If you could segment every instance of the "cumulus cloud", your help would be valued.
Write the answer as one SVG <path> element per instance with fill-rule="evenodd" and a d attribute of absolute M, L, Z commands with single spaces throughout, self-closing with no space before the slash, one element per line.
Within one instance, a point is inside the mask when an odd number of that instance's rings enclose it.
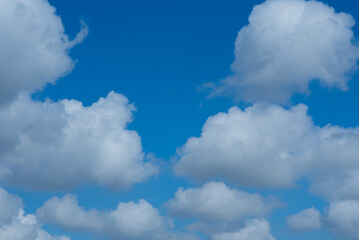
<path fill-rule="evenodd" d="M 38 221 L 35 215 L 29 214 L 25 214 L 22 204 L 22 200 L 18 197 L 10 194 L 4 189 L 0 188 L 0 239 L 23 240 L 70 240 L 70 238 L 63 236 L 53 236 L 49 234 L 41 228 L 41 225 Z"/>
<path fill-rule="evenodd" d="M 322 85 L 328 87 L 335 87 L 347 91 L 347 83 L 351 74 L 356 70 L 359 53 L 359 49 L 354 40 L 354 35 L 351 29 L 355 23 L 352 16 L 343 12 L 339 13 L 329 6 L 317 1 L 293 0 L 268 0 L 262 4 L 255 6 L 249 17 L 249 24 L 239 31 L 235 44 L 235 60 L 231 67 L 233 74 L 222 81 L 220 86 L 206 85 L 213 88 L 212 95 L 231 94 L 237 99 L 253 102 L 258 101 L 265 101 L 283 103 L 289 100 L 294 93 L 307 93 L 309 83 L 318 79 Z"/>
<path fill-rule="evenodd" d="M 102 222 L 100 214 L 97 210 L 91 209 L 93 210 L 86 211 L 78 206 L 76 196 L 68 194 L 61 199 L 54 197 L 46 202 L 45 202 L 44 206 L 37 210 L 37 214 L 40 220 L 44 222 L 52 224 L 56 224 L 60 227 L 66 229 L 86 230 L 103 229 L 105 225 L 105 222 Z"/>
<path fill-rule="evenodd" d="M 79 206 L 75 196 L 71 195 L 67 195 L 60 199 L 55 197 L 47 201 L 42 207 L 37 210 L 37 215 L 42 222 L 53 224 L 67 230 L 78 231 L 87 230 L 110 239 L 128 239 L 134 240 L 139 239 L 160 240 L 171 239 L 175 240 L 180 239 L 197 239 L 189 235 L 178 235 L 169 231 L 171 227 L 171 222 L 167 219 L 159 214 L 158 210 L 154 208 L 146 201 L 142 199 L 138 203 L 132 202 L 120 202 L 115 210 L 105 211 L 100 211 L 93 209 L 86 211 Z"/>
<path fill-rule="evenodd" d="M 275 240 L 275 239 L 271 234 L 271 232 L 269 224 L 267 220 L 263 219 L 253 219 L 251 220 L 247 220 L 245 224 L 245 227 L 235 232 L 231 232 L 216 234 L 210 239 L 215 240 Z"/>
<path fill-rule="evenodd" d="M 181 188 L 177 191 L 174 198 L 165 204 L 166 208 L 174 215 L 187 218 L 196 218 L 205 221 L 218 221 L 231 222 L 249 217 L 261 217 L 267 214 L 275 207 L 279 205 L 279 202 L 273 198 L 269 198 L 267 199 L 258 194 L 249 193 L 230 188 L 221 182 L 210 182 L 199 188 L 192 188 L 185 190 Z"/>
<path fill-rule="evenodd" d="M 0 106 L 0 129 L 2 133 L 0 137 L 0 178 L 5 184 L 44 190 L 53 190 L 70 188 L 83 183 L 92 183 L 117 189 L 126 188 L 135 183 L 140 182 L 157 173 L 157 168 L 151 164 L 145 161 L 140 138 L 136 131 L 130 130 L 126 127 L 133 119 L 133 112 L 135 108 L 124 96 L 111 91 L 106 98 L 101 98 L 90 106 L 84 107 L 81 102 L 74 100 L 62 100 L 58 102 L 47 100 L 43 102 L 32 101 L 29 97 L 22 95 L 9 105 Z"/>
<path fill-rule="evenodd" d="M 23 206 L 22 201 L 19 197 L 9 194 L 7 191 L 0 187 L 0 223 L 3 224 L 7 224 L 12 222 L 13 217 L 17 215 L 19 211 Z"/>
<path fill-rule="evenodd" d="M 257 105 L 247 108 L 243 111 L 236 107 L 231 108 L 227 113 L 220 113 L 209 118 L 203 127 L 201 137 L 192 137 L 178 150 L 179 160 L 174 169 L 176 174 L 193 177 L 195 180 L 204 181 L 211 179 L 220 179 L 228 181 L 240 186 L 277 188 L 293 186 L 297 180 L 305 176 L 311 175 L 315 181 L 321 176 L 342 174 L 354 169 L 359 169 L 359 164 L 357 160 L 359 145 L 359 128 L 345 128 L 329 125 L 321 128 L 314 125 L 311 119 L 307 114 L 307 107 L 303 105 L 294 106 L 288 110 L 275 105 Z"/>
<path fill-rule="evenodd" d="M 55 8 L 50 5 L 46 0 L 2 0 L 0 3 L 0 32 L 1 36 L 0 43 L 0 103 L 14 99 L 18 93 L 24 91 L 30 93 L 36 90 L 40 90 L 48 83 L 53 83 L 60 77 L 65 75 L 71 71 L 74 65 L 74 61 L 67 55 L 70 48 L 79 43 L 86 37 L 88 30 L 86 24 L 82 24 L 82 30 L 72 42 L 64 32 L 65 30 L 61 20 L 55 13 Z"/>
<path fill-rule="evenodd" d="M 349 199 L 355 199 L 359 200 L 359 191 L 358 187 L 359 177 L 359 169 L 351 169 L 346 172 L 337 174 L 333 174 L 329 176 L 323 176 L 317 179 L 316 181 L 310 188 L 311 191 L 332 201 L 342 200 Z"/>
<path fill-rule="evenodd" d="M 287 217 L 286 221 L 288 226 L 292 229 L 297 230 L 309 230 L 318 229 L 322 227 L 321 218 L 321 214 L 318 210 L 313 207 L 312 208 L 306 209 L 297 214 L 293 215 Z"/>
<path fill-rule="evenodd" d="M 355 239 L 359 238 L 359 200 L 344 200 L 340 201 L 332 202 L 329 207 L 328 212 L 327 221 L 337 233 L 343 236 Z"/>

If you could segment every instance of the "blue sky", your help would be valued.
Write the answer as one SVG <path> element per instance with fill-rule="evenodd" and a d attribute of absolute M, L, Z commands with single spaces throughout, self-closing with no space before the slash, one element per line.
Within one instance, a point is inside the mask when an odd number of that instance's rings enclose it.
<path fill-rule="evenodd" d="M 359 30 L 353 21 L 359 19 L 356 2 L 347 0 L 318 2 L 301 0 L 233 1 L 120 1 L 0 0 L 0 62 L 0 132 L 0 239 L 49 240 L 118 239 L 122 240 L 203 239 L 216 240 L 359 239 L 359 127 L 359 83 L 357 73 L 359 49 L 356 37 Z"/>

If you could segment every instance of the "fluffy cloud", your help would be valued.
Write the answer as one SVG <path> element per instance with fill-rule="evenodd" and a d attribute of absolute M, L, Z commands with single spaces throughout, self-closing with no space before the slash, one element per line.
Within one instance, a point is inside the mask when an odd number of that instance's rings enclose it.
<path fill-rule="evenodd" d="M 230 188 L 221 182 L 210 182 L 199 188 L 195 188 L 184 190 L 181 188 L 175 193 L 175 198 L 167 202 L 165 205 L 170 212 L 174 215 L 189 218 L 197 218 L 204 221 L 219 221 L 230 222 L 249 217 L 261 217 L 265 215 L 275 207 L 278 205 L 278 201 L 274 199 L 267 199 L 258 194 L 252 194 Z"/>
<path fill-rule="evenodd" d="M 337 233 L 350 238 L 357 239 L 359 238 L 359 201 L 355 200 L 346 200 L 342 201 L 331 202 L 328 212 L 327 221 Z"/>
<path fill-rule="evenodd" d="M 329 206 L 326 210 L 324 215 L 321 215 L 320 212 L 313 207 L 309 209 L 304 210 L 297 214 L 287 217 L 287 224 L 291 229 L 298 230 L 310 230 L 323 228 L 327 228 L 335 232 L 339 240 L 340 239 L 358 239 L 359 235 L 359 201 L 354 199 L 348 199 L 344 200 L 334 200 L 330 202 Z"/>
<path fill-rule="evenodd" d="M 111 91 L 106 98 L 101 98 L 90 106 L 84 107 L 81 102 L 73 100 L 64 100 L 57 102 L 52 102 L 48 100 L 41 102 L 32 101 L 29 97 L 22 95 L 9 105 L 0 106 L 0 129 L 2 133 L 0 137 L 0 179 L 6 184 L 38 189 L 51 190 L 69 188 L 82 183 L 93 183 L 110 187 L 115 189 L 128 187 L 157 173 L 157 168 L 144 160 L 140 137 L 135 131 L 127 129 L 127 125 L 132 121 L 135 108 L 124 96 Z"/>
<path fill-rule="evenodd" d="M 52 236 L 42 229 L 40 224 L 39 224 L 35 215 L 29 214 L 25 215 L 24 211 L 22 208 L 22 202 L 20 198 L 16 196 L 10 194 L 4 189 L 0 188 L 0 239 L 23 240 L 70 240 L 70 238 L 63 236 Z"/>
<path fill-rule="evenodd" d="M 12 222 L 13 217 L 17 215 L 19 211 L 23 206 L 22 201 L 19 197 L 9 194 L 8 192 L 0 187 L 0 223 L 3 224 L 7 224 Z"/>
<path fill-rule="evenodd" d="M 127 239 L 131 240 L 140 239 L 158 240 L 173 239 L 196 239 L 191 236 L 179 235 L 169 232 L 171 223 L 165 218 L 160 215 L 157 209 L 153 208 L 147 201 L 141 200 L 137 203 L 131 202 L 123 203 L 119 203 L 118 207 L 114 210 L 101 212 L 93 209 L 86 211 L 79 206 L 74 195 L 67 195 L 60 199 L 55 197 L 47 201 L 42 207 L 37 210 L 37 215 L 42 222 L 53 224 L 67 230 L 81 231 L 85 230 L 93 232 L 111 239 Z"/>
<path fill-rule="evenodd" d="M 351 15 L 343 13 L 336 13 L 334 9 L 320 2 L 300 0 L 268 0 L 262 4 L 255 6 L 249 17 L 249 24 L 241 29 L 235 43 L 235 60 L 232 65 L 233 74 L 221 82 L 220 86 L 214 88 L 214 95 L 230 93 L 238 99 L 252 102 L 256 101 L 287 102 L 294 92 L 304 93 L 308 92 L 308 86 L 310 82 L 318 79 L 323 86 L 339 88 L 343 90 L 347 90 L 347 82 L 351 74 L 356 68 L 359 51 L 358 47 L 353 43 L 354 35 L 351 29 L 355 23 Z"/>
<path fill-rule="evenodd" d="M 245 224 L 245 227 L 235 232 L 222 233 L 214 235 L 212 238 L 214 240 L 275 240 L 275 239 L 271 234 L 270 227 L 268 221 L 264 219 L 254 219 L 252 220 L 247 220 Z"/>
<path fill-rule="evenodd" d="M 55 9 L 45 0 L 2 0 L 0 3 L 0 32 L 1 36 L 0 43 L 0 103 L 4 101 L 8 101 L 15 98 L 18 93 L 22 91 L 31 92 L 42 89 L 48 83 L 54 83 L 58 78 L 67 74 L 72 70 L 74 63 L 68 55 L 69 49 L 83 40 L 86 36 L 88 31 L 84 23 L 82 30 L 72 42 L 65 33 L 60 17 L 56 16 Z"/>
<path fill-rule="evenodd" d="M 191 137 L 182 148 L 178 150 L 179 160 L 175 167 L 175 173 L 193 177 L 197 180 L 203 181 L 211 179 L 223 179 L 240 186 L 280 188 L 293 186 L 297 180 L 311 173 L 315 180 L 327 174 L 339 175 L 353 169 L 359 169 L 359 164 L 357 160 L 359 145 L 359 128 L 345 128 L 329 125 L 321 128 L 314 125 L 311 119 L 307 114 L 307 107 L 303 105 L 294 106 L 288 110 L 275 105 L 264 106 L 260 105 L 255 105 L 242 111 L 236 107 L 231 108 L 227 113 L 220 113 L 209 118 L 203 127 L 201 137 Z"/>
<path fill-rule="evenodd" d="M 77 201 L 76 196 L 68 194 L 61 199 L 54 197 L 46 202 L 43 207 L 37 210 L 37 214 L 40 220 L 47 223 L 53 224 L 57 224 L 59 227 L 70 230 L 96 230 L 103 229 L 105 225 L 105 222 L 102 222 L 100 214 L 97 210 L 91 209 L 93 210 L 86 211 L 79 207 Z"/>
<path fill-rule="evenodd" d="M 328 199 L 331 201 L 343 200 L 348 199 L 355 199 L 359 200 L 359 191 L 358 187 L 359 177 L 359 169 L 351 169 L 348 171 L 343 173 L 335 174 L 328 176 L 323 176 L 316 180 L 316 182 L 311 186 L 310 190 L 315 193 Z"/>
<path fill-rule="evenodd" d="M 319 211 L 313 207 L 312 208 L 306 209 L 297 214 L 293 215 L 287 217 L 286 222 L 287 220 L 287 224 L 291 229 L 298 230 L 308 230 L 317 229 L 321 228 L 322 225 L 321 220 L 321 215 Z"/>

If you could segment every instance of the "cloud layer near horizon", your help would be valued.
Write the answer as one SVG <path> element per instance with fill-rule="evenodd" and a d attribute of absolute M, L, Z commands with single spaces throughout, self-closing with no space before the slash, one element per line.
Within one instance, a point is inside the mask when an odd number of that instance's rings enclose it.
<path fill-rule="evenodd" d="M 359 48 L 354 42 L 354 35 L 351 29 L 355 23 L 352 16 L 342 12 L 337 14 L 334 9 L 323 3 L 315 1 L 295 0 L 269 0 L 254 7 L 249 17 L 249 24 L 239 31 L 235 44 L 235 60 L 231 67 L 233 74 L 227 78 L 221 81 L 220 85 L 204 84 L 213 89 L 212 96 L 221 95 L 232 95 L 235 99 L 250 102 L 263 101 L 279 103 L 286 103 L 294 93 L 308 93 L 308 86 L 310 82 L 318 79 L 324 87 L 333 87 L 346 90 L 351 73 L 357 69 L 357 61 L 359 57 Z"/>
<path fill-rule="evenodd" d="M 172 232 L 172 222 L 168 219 L 160 215 L 159 211 L 144 199 L 139 200 L 137 203 L 133 202 L 120 202 L 115 210 L 100 211 L 93 209 L 87 211 L 78 205 L 76 196 L 67 194 L 62 198 L 53 197 L 37 210 L 37 215 L 42 222 L 54 225 L 70 231 L 87 231 L 97 235 L 105 237 L 108 239 L 117 239 L 140 240 L 144 239 L 153 240 L 179 240 L 183 239 L 190 240 L 199 240 L 193 235 Z"/>
<path fill-rule="evenodd" d="M 197 235 L 190 233 L 184 233 L 173 230 L 173 222 L 168 218 L 160 215 L 159 211 L 144 199 L 134 202 L 120 202 L 115 210 L 104 210 L 100 211 L 95 209 L 86 210 L 79 206 L 76 196 L 68 194 L 62 198 L 54 197 L 47 201 L 36 212 L 38 217 L 41 222 L 53 225 L 69 231 L 84 231 L 92 233 L 94 238 L 98 235 L 110 239 L 125 239 L 138 240 L 142 239 L 157 240 L 200 240 Z M 270 227 L 267 220 L 260 218 L 248 219 L 249 216 L 265 215 L 268 209 L 261 209 L 261 213 L 248 213 L 242 216 L 233 218 L 230 213 L 226 212 L 227 216 L 224 220 L 228 223 L 223 225 L 223 215 L 217 213 L 224 208 L 224 203 L 221 207 L 219 202 L 229 203 L 228 196 L 218 196 L 215 205 L 204 204 L 202 208 L 209 212 L 216 211 L 218 212 L 213 214 L 218 217 L 210 218 L 213 224 L 219 224 L 226 227 L 218 227 L 212 232 L 207 231 L 203 228 L 208 228 L 212 225 L 203 224 L 201 229 L 195 226 L 191 227 L 195 232 L 200 231 L 207 235 L 209 239 L 218 240 L 230 240 L 234 239 L 253 240 L 274 240 L 270 232 Z M 224 191 L 232 191 L 233 194 L 241 195 L 239 199 L 232 200 L 230 201 L 244 202 L 246 197 L 252 197 L 255 201 L 251 203 L 252 207 L 257 207 L 256 203 L 259 201 L 266 201 L 265 199 L 256 194 L 240 193 L 234 190 L 224 189 Z M 194 213 L 192 216 L 197 220 L 202 218 L 201 214 Z M 214 205 L 220 206 L 220 210 L 212 209 Z M 198 206 L 191 206 L 193 211 Z M 217 198 L 212 195 L 207 198 Z M 195 189 L 194 191 L 200 191 L 203 189 Z M 192 201 L 191 197 L 188 201 Z M 241 212 L 237 210 L 235 213 Z"/>

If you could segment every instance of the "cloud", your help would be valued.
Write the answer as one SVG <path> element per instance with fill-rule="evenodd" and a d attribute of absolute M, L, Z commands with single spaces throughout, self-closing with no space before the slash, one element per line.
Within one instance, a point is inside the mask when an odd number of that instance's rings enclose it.
<path fill-rule="evenodd" d="M 41 208 L 37 210 L 37 214 L 40 220 L 47 223 L 55 224 L 64 229 L 75 230 L 96 230 L 103 229 L 106 223 L 101 221 L 103 216 L 96 210 L 92 209 L 93 210 L 86 211 L 79 207 L 77 200 L 75 195 L 67 194 L 61 199 L 54 197 L 46 202 Z"/>
<path fill-rule="evenodd" d="M 9 194 L 7 191 L 0 187 L 0 224 L 7 224 L 12 222 L 13 217 L 17 215 L 19 211 L 23 206 L 22 201 L 19 197 Z"/>
<path fill-rule="evenodd" d="M 125 239 L 134 240 L 139 239 L 160 240 L 171 239 L 175 240 L 180 239 L 197 239 L 192 236 L 177 234 L 170 232 L 171 226 L 171 222 L 167 219 L 159 214 L 158 210 L 154 208 L 146 201 L 142 199 L 138 203 L 132 202 L 120 202 L 115 210 L 100 211 L 93 209 L 86 211 L 80 207 L 74 195 L 66 195 L 61 199 L 55 197 L 47 201 L 42 207 L 37 210 L 37 215 L 42 222 L 52 224 L 60 227 L 66 230 L 79 231 L 89 231 L 109 239 Z"/>
<path fill-rule="evenodd" d="M 251 220 L 247 220 L 245 224 L 245 227 L 235 232 L 222 233 L 214 235 L 211 239 L 214 240 L 275 240 L 275 239 L 271 234 L 270 227 L 268 221 L 264 219 L 253 219 Z"/>
<path fill-rule="evenodd" d="M 220 113 L 208 119 L 202 129 L 201 137 L 190 137 L 184 145 L 177 150 L 179 159 L 174 168 L 175 174 L 191 177 L 198 181 L 205 181 L 213 179 L 219 179 L 228 181 L 239 186 L 267 188 L 281 188 L 294 186 L 297 180 L 310 175 L 312 181 L 318 181 L 322 178 L 329 175 L 338 175 L 359 168 L 359 164 L 357 160 L 359 145 L 359 128 L 346 128 L 328 125 L 322 128 L 314 125 L 311 119 L 307 114 L 307 107 L 303 105 L 294 106 L 288 110 L 276 105 L 256 105 L 247 108 L 243 111 L 236 107 L 231 108 L 227 113 Z"/>
<path fill-rule="evenodd" d="M 88 30 L 86 24 L 82 24 L 82 30 L 72 42 L 64 32 L 65 30 L 60 18 L 56 15 L 55 10 L 46 0 L 2 0 L 0 3 L 0 33 L 1 37 L 0 42 L 0 103 L 9 101 L 14 99 L 18 93 L 23 91 L 31 93 L 37 90 L 41 90 L 47 83 L 54 83 L 58 78 L 67 74 L 74 68 L 74 62 L 68 55 L 68 51 L 75 45 L 80 43 L 87 36 Z"/>
<path fill-rule="evenodd" d="M 70 240 L 70 238 L 63 236 L 53 236 L 49 234 L 41 228 L 41 224 L 37 220 L 36 216 L 31 214 L 25 214 L 22 204 L 22 200 L 18 197 L 10 194 L 2 188 L 0 188 L 0 239 L 23 240 Z"/>
<path fill-rule="evenodd" d="M 293 215 L 287 217 L 286 221 L 288 226 L 292 229 L 297 230 L 312 230 L 317 229 L 326 228 L 333 231 L 337 235 L 338 239 L 358 239 L 359 235 L 359 201 L 354 199 L 348 199 L 344 200 L 334 200 L 330 201 L 329 206 L 325 211 L 325 214 L 321 215 L 319 211 L 313 207 L 309 209 L 306 209 L 297 214 Z"/>
<path fill-rule="evenodd" d="M 349 199 L 355 199 L 359 200 L 359 191 L 358 187 L 359 177 L 359 169 L 351 169 L 346 172 L 337 174 L 333 174 L 329 176 L 323 176 L 316 181 L 310 188 L 311 191 L 332 201 L 342 200 Z"/>
<path fill-rule="evenodd" d="M 321 219 L 321 215 L 319 211 L 313 207 L 312 208 L 306 209 L 297 214 L 293 215 L 287 217 L 286 221 L 288 226 L 292 229 L 297 230 L 309 230 L 318 229 L 322 227 Z"/>
<path fill-rule="evenodd" d="M 334 9 L 318 1 L 292 0 L 268 0 L 262 4 L 255 6 L 249 17 L 249 24 L 239 31 L 235 44 L 235 60 L 231 67 L 233 74 L 221 81 L 221 85 L 205 84 L 213 90 L 212 95 L 232 94 L 236 99 L 250 102 L 261 101 L 284 103 L 288 101 L 294 93 L 308 93 L 308 86 L 312 81 L 319 80 L 322 86 L 335 87 L 347 91 L 347 83 L 351 75 L 357 68 L 357 61 L 359 57 L 359 49 L 355 41 L 352 29 L 355 23 L 352 16 L 342 12 L 337 14 Z"/>
<path fill-rule="evenodd" d="M 0 129 L 2 133 L 0 137 L 0 178 L 5 184 L 41 190 L 55 190 L 71 188 L 83 183 L 97 184 L 115 189 L 127 188 L 135 183 L 143 181 L 158 172 L 157 168 L 150 163 L 145 161 L 140 138 L 136 131 L 130 130 L 126 127 L 133 119 L 133 112 L 135 108 L 124 96 L 111 91 L 106 98 L 101 98 L 90 106 L 84 107 L 81 102 L 74 100 L 62 100 L 58 102 L 47 100 L 43 102 L 33 101 L 29 97 L 22 95 L 9 105 L 0 106 Z"/>
<path fill-rule="evenodd" d="M 274 199 L 267 199 L 258 194 L 247 193 L 245 192 L 230 188 L 221 182 L 210 182 L 199 188 L 191 188 L 184 191 L 181 187 L 176 193 L 174 199 L 172 199 L 165 204 L 166 208 L 174 215 L 187 218 L 196 218 L 205 221 L 218 221 L 231 222 L 250 217 L 260 217 L 264 216 L 268 213 L 275 207 L 279 205 L 278 201 Z"/>
<path fill-rule="evenodd" d="M 346 200 L 340 201 L 332 202 L 329 207 L 328 212 L 327 221 L 337 233 L 343 236 L 355 239 L 359 238 L 359 200 Z"/>

